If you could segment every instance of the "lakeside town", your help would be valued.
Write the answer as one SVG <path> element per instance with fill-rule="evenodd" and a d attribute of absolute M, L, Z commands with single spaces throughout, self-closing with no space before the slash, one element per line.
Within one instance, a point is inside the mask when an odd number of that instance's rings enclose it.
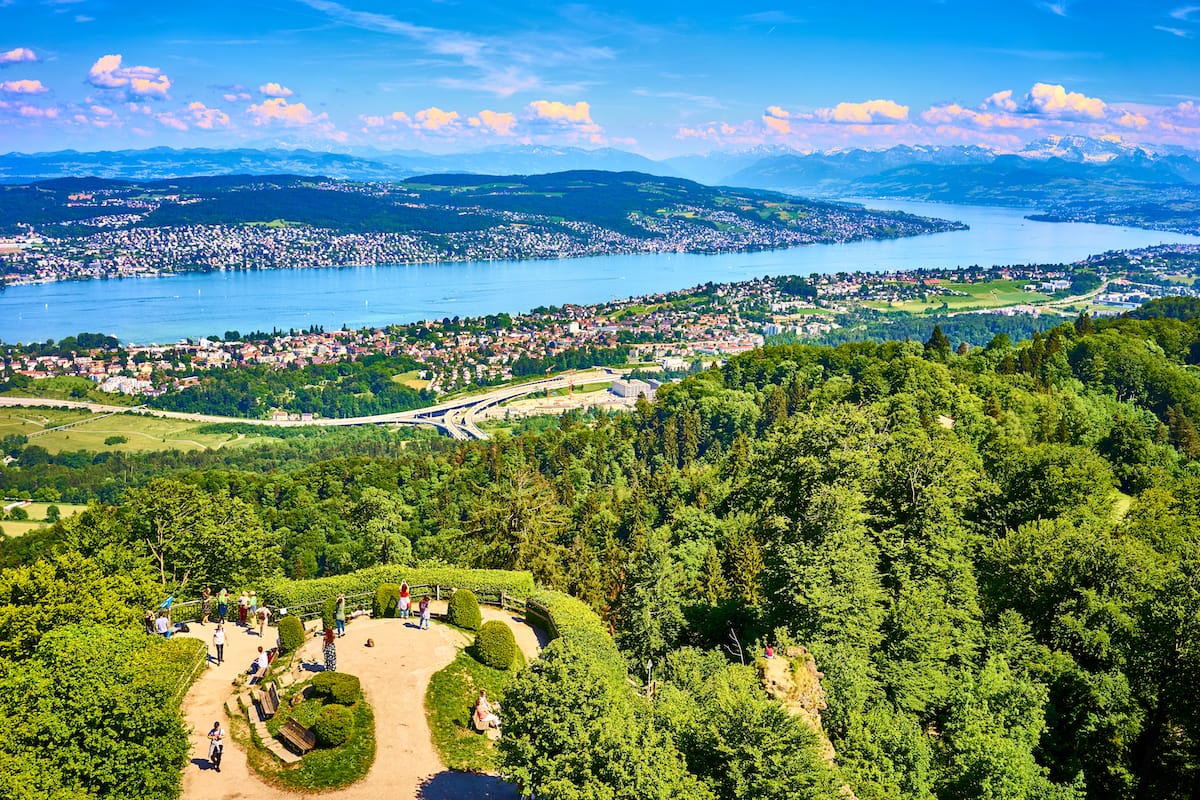
<path fill-rule="evenodd" d="M 245 184 L 215 187 L 201 178 L 178 180 L 188 191 L 107 182 L 90 189 L 57 194 L 41 190 L 32 198 L 0 197 L 14 207 L 0 206 L 8 217 L 0 223 L 0 282 L 15 285 L 71 280 L 130 278 L 196 272 L 533 259 L 684 252 L 708 254 L 911 236 L 965 228 L 961 223 L 866 209 L 851 204 L 813 203 L 783 195 L 712 188 L 674 179 L 608 174 L 584 181 L 565 175 L 538 176 L 536 187 L 515 183 L 447 186 L 416 183 L 356 183 L 287 177 L 276 183 L 247 177 Z M 16 193 L 41 187 L 16 187 Z"/>
<path fill-rule="evenodd" d="M 469 319 L 447 318 L 375 329 L 279 331 L 244 334 L 235 331 L 166 344 L 118 344 L 61 352 L 52 347 L 9 345 L 3 347 L 3 380 L 21 375 L 25 382 L 60 376 L 87 377 L 104 393 L 149 397 L 195 385 L 205 372 L 253 365 L 285 370 L 357 360 L 376 355 L 406 357 L 417 367 L 398 379 L 432 397 L 474 386 L 494 385 L 526 376 L 564 354 L 619 352 L 642 372 L 675 374 L 777 341 L 819 341 L 869 319 L 962 314 L 1046 318 L 1046 327 L 1085 311 L 1093 316 L 1116 315 L 1160 296 L 1200 296 L 1194 282 L 1200 271 L 1200 245 L 1172 245 L 1089 257 L 1073 265 L 931 270 L 756 279 L 623 299 L 596 305 L 541 308 L 519 315 L 501 314 Z"/>

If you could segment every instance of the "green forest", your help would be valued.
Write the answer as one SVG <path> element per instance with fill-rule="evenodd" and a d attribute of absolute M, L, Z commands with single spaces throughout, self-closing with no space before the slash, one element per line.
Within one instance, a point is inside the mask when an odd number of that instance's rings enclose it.
<path fill-rule="evenodd" d="M 515 678 L 506 698 L 502 772 L 538 798 L 840 798 L 849 789 L 859 800 L 1186 800 L 1200 787 L 1200 456 L 1200 322 L 1190 301 L 1163 300 L 1127 317 L 1097 323 L 1086 316 L 1016 342 L 998 334 L 983 348 L 957 348 L 939 326 L 912 341 L 769 346 L 662 388 L 628 415 L 569 414 L 552 424 L 472 443 L 372 431 L 296 433 L 240 452 L 52 455 L 15 440 L 0 485 L 8 496 L 52 486 L 89 509 L 0 546 L 0 797 L 157 798 L 176 794 L 185 755 L 171 701 L 189 656 L 139 633 L 140 609 L 166 593 L 194 598 L 204 586 L 236 588 L 338 575 L 386 564 L 528 570 L 538 586 L 572 595 L 596 613 L 613 636 L 559 638 Z M 815 657 L 828 705 L 821 718 L 837 758 L 823 759 L 819 739 L 762 690 L 754 664 L 765 646 L 804 645 Z M 112 652 L 138 680 L 112 686 Z M 163 700 L 158 716 L 139 718 L 147 692 Z M 89 728 L 104 707 L 126 709 Z"/>

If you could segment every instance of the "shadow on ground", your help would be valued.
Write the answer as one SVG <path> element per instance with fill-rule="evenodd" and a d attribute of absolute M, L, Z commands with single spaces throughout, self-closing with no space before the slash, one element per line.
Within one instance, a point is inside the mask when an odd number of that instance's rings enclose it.
<path fill-rule="evenodd" d="M 519 795 L 516 788 L 497 777 L 451 771 L 447 770 L 436 774 L 422 783 L 417 796 L 419 800 L 463 800 L 467 798 L 477 798 L 481 800 L 519 800 Z"/>

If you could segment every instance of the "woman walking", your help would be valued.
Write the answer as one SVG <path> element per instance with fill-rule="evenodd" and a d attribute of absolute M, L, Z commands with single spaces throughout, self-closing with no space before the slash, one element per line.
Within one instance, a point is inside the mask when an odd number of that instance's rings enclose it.
<path fill-rule="evenodd" d="M 229 594 L 227 588 L 222 588 L 218 595 L 218 600 L 217 609 L 219 621 L 223 623 L 227 621 L 229 601 Z"/>
<path fill-rule="evenodd" d="M 216 650 L 216 662 L 219 666 L 223 661 L 223 654 L 225 643 L 225 630 L 222 622 L 218 622 L 213 636 L 213 643 Z"/>
<path fill-rule="evenodd" d="M 345 605 L 345 599 L 344 594 L 339 594 L 336 602 L 335 613 L 335 620 L 338 637 L 344 637 L 346 616 Z"/>
<path fill-rule="evenodd" d="M 335 641 L 336 637 L 333 629 L 329 628 L 324 628 L 324 640 L 323 651 L 325 667 L 326 671 L 332 672 L 336 671 L 336 646 Z"/>
<path fill-rule="evenodd" d="M 429 629 L 430 611 L 430 599 L 428 595 L 425 595 L 420 602 L 419 607 L 420 618 L 419 627 L 421 629 Z"/>
<path fill-rule="evenodd" d="M 202 614 L 201 625 L 206 626 L 211 613 L 211 592 L 209 587 L 205 587 L 203 591 L 201 600 L 202 606 L 201 610 Z"/>
<path fill-rule="evenodd" d="M 402 581 L 400 591 L 400 595 L 398 603 L 399 618 L 406 619 L 411 616 L 411 600 L 409 587 L 406 581 Z"/>
<path fill-rule="evenodd" d="M 208 733 L 208 737 L 210 742 L 209 759 L 210 764 L 215 771 L 220 772 L 220 765 L 223 753 L 223 739 L 225 735 L 225 731 L 221 726 L 219 721 L 215 721 L 212 728 Z"/>

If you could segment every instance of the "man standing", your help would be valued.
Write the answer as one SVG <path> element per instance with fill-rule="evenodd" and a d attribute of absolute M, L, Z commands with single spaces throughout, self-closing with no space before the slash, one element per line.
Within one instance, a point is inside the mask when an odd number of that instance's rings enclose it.
<path fill-rule="evenodd" d="M 336 602 L 335 613 L 335 618 L 337 634 L 340 637 L 344 636 L 346 615 L 345 610 L 345 599 L 344 594 L 339 594 Z"/>

